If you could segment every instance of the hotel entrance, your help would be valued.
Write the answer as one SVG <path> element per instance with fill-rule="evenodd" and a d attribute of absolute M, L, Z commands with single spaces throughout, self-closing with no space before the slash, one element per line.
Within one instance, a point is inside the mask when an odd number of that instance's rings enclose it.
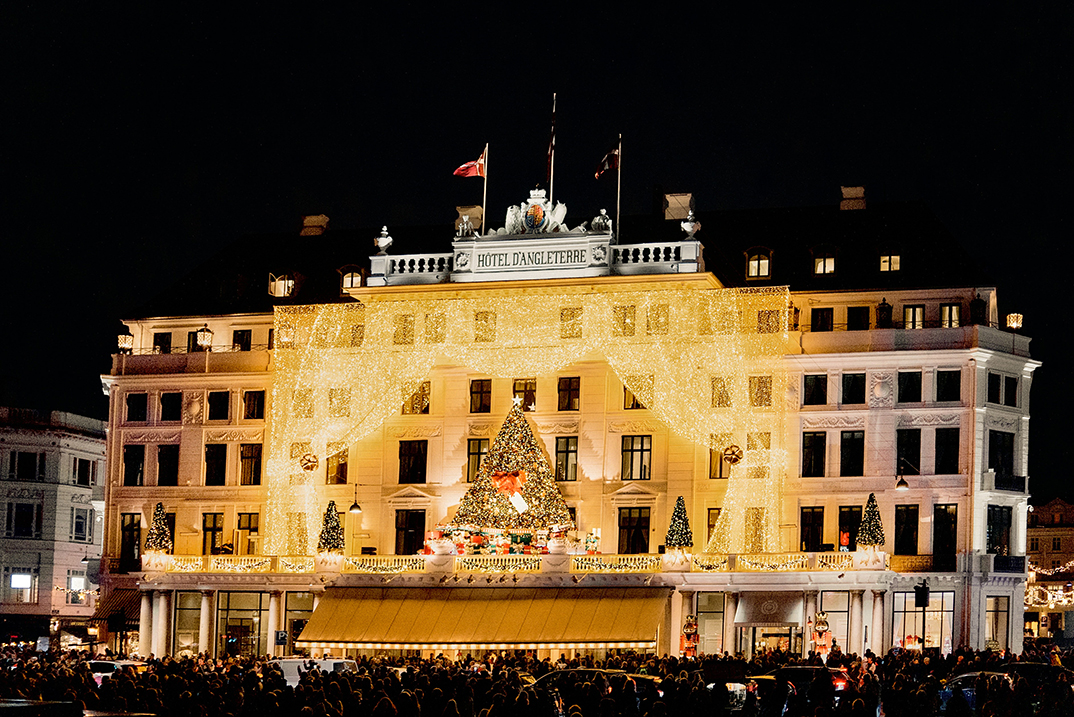
<path fill-rule="evenodd" d="M 748 660 L 758 654 L 779 650 L 796 654 L 801 654 L 802 648 L 803 631 L 801 627 L 794 625 L 781 626 L 737 626 L 737 651 L 742 653 Z"/>
<path fill-rule="evenodd" d="M 734 615 L 735 633 L 735 650 L 749 659 L 758 654 L 779 650 L 796 654 L 802 654 L 804 629 L 803 614 L 803 597 L 802 593 L 782 592 L 742 592 L 739 598 Z"/>

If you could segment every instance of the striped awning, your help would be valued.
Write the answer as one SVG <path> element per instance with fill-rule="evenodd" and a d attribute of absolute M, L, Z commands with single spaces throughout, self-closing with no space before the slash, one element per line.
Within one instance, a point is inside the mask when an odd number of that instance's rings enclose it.
<path fill-rule="evenodd" d="M 122 617 L 124 627 L 136 629 L 139 621 L 141 594 L 140 590 L 121 588 L 113 590 L 98 601 L 91 621 L 100 623 L 108 621 L 110 617 L 118 615 Z"/>
<path fill-rule="evenodd" d="M 621 647 L 642 649 L 655 647 L 658 628 L 662 625 L 671 590 L 666 588 L 329 588 L 296 643 L 299 647 L 399 649 L 544 649 Z"/>

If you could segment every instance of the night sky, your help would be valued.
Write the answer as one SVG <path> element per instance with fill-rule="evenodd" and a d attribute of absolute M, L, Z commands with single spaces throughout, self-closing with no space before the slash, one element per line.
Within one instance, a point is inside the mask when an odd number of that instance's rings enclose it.
<path fill-rule="evenodd" d="M 445 223 L 445 247 L 457 205 L 481 203 L 481 182 L 451 175 L 490 142 L 488 211 L 493 225 L 544 176 L 553 91 L 558 94 L 555 198 L 568 204 L 572 225 L 614 205 L 614 183 L 593 180 L 596 162 L 623 133 L 623 214 L 649 211 L 656 191 L 691 192 L 704 210 L 835 205 L 840 184 L 865 184 L 869 202 L 920 200 L 930 206 L 999 288 L 1000 313 L 1023 312 L 1034 357 L 1044 361 L 1033 385 L 1030 472 L 1035 501 L 1058 494 L 1074 499 L 1065 464 L 1071 453 L 1066 419 L 1074 394 L 1065 373 L 1069 360 L 1070 211 L 1074 160 L 1073 11 L 981 5 L 888 11 L 857 4 L 845 13 L 811 7 L 690 11 L 682 4 L 647 4 L 645 11 L 558 12 L 551 6 L 393 3 L 390 10 L 354 3 L 348 12 L 307 10 L 276 15 L 262 5 L 239 11 L 162 10 L 154 5 L 69 3 L 64 6 L 5 7 L 2 131 L 2 242 L 8 297 L 0 326 L 7 345 L 0 367 L 0 404 L 64 410 L 105 418 L 99 375 L 107 371 L 120 321 L 223 245 L 255 232 L 297 233 L 302 214 L 326 213 L 334 228 Z M 371 239 L 353 248 L 357 264 L 373 253 Z M 393 233 L 396 253 L 408 252 L 406 237 Z"/>

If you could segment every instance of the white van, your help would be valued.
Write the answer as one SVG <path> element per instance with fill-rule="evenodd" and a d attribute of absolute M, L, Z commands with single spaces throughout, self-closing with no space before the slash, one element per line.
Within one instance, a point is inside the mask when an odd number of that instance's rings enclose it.
<path fill-rule="evenodd" d="M 288 685 L 293 687 L 299 685 L 301 673 L 309 671 L 311 662 L 315 663 L 317 668 L 325 672 L 357 672 L 357 664 L 353 659 L 331 658 L 316 660 L 312 660 L 305 658 L 283 658 L 277 660 L 273 660 L 270 664 L 279 666 Z"/>

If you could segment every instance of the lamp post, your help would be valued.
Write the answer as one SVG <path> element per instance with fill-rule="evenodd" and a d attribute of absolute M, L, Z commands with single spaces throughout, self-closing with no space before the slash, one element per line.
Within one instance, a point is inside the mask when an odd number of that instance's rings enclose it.
<path fill-rule="evenodd" d="M 909 485 L 903 475 L 903 469 L 904 465 L 912 470 L 914 475 L 920 474 L 920 470 L 903 457 L 897 457 L 897 481 L 894 489 L 899 492 L 904 492 L 909 490 Z"/>

